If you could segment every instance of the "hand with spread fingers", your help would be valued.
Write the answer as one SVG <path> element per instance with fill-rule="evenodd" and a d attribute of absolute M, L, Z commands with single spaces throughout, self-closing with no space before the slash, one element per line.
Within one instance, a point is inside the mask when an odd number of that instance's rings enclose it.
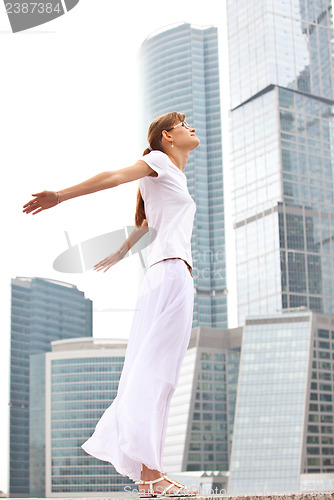
<path fill-rule="evenodd" d="M 103 260 L 98 263 L 94 266 L 94 270 L 99 271 L 103 270 L 104 268 L 104 273 L 123 258 L 119 250 L 116 252 L 111 254 Z"/>
<path fill-rule="evenodd" d="M 51 208 L 60 203 L 59 192 L 51 191 L 44 191 L 31 195 L 35 197 L 35 198 L 31 200 L 22 207 L 24 208 L 23 212 L 28 214 L 31 213 L 34 215 L 44 210 Z"/>
<path fill-rule="evenodd" d="M 148 232 L 148 223 L 145 218 L 141 226 L 134 229 L 130 235 L 124 242 L 118 250 L 107 257 L 94 266 L 94 270 L 101 271 L 103 268 L 105 272 L 118 262 L 123 259 L 130 250 L 139 240 L 142 236 Z"/>

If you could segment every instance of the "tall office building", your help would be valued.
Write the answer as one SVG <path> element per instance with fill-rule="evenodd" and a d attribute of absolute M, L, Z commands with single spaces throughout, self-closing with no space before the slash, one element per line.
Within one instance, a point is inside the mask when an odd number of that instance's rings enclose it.
<path fill-rule="evenodd" d="M 247 318 L 243 329 L 243 340 L 241 358 L 228 491 L 228 495 L 247 495 L 334 490 L 334 442 L 333 401 L 334 317 L 305 311 L 300 312 L 287 312 Z"/>
<path fill-rule="evenodd" d="M 242 336 L 242 328 L 228 329 L 197 327 L 192 332 L 187 352 L 181 370 L 179 383 L 171 402 L 166 438 L 164 457 L 164 465 L 167 471 L 171 473 L 185 471 L 228 471 L 232 439 Z"/>
<path fill-rule="evenodd" d="M 144 42 L 139 53 L 142 97 L 142 131 L 146 131 L 143 140 L 143 149 L 147 147 L 146 132 L 151 121 L 157 116 L 170 111 L 178 111 L 186 114 L 186 120 L 196 128 L 196 132 L 201 142 L 200 146 L 191 153 L 185 172 L 189 191 L 197 206 L 192 237 L 192 252 L 193 256 L 195 296 L 193 326 L 227 327 L 227 312 L 223 183 L 219 76 L 218 57 L 217 28 L 212 27 L 202 28 L 183 23 L 163 29 L 150 36 Z"/>
<path fill-rule="evenodd" d="M 84 293 L 78 290 L 76 286 L 48 279 L 17 277 L 11 282 L 11 341 L 10 380 L 10 452 L 9 485 L 11 497 L 20 497 L 29 496 L 29 456 L 30 452 L 29 441 L 29 367 L 30 355 L 50 351 L 50 341 L 75 337 L 92 336 L 92 302 L 84 297 Z M 33 451 L 34 443 L 30 443 Z"/>
<path fill-rule="evenodd" d="M 52 352 L 31 356 L 31 372 L 32 400 L 30 433 L 36 447 L 30 458 L 31 495 L 38 497 L 80 496 L 93 497 L 110 492 L 122 492 L 127 485 L 130 497 L 135 484 L 129 478 L 118 474 L 111 464 L 97 459 L 85 453 L 81 446 L 92 434 L 101 415 L 116 397 L 119 381 L 123 367 L 127 341 L 118 339 L 77 338 L 52 342 Z"/>
<path fill-rule="evenodd" d="M 245 316 L 269 313 L 284 309 L 305 306 L 315 312 L 334 314 L 334 126 L 333 114 L 334 94 L 334 45 L 332 1 L 328 0 L 259 1 L 251 3 L 238 0 L 227 0 L 227 10 L 231 97 L 230 127 L 231 133 L 231 163 L 233 178 L 234 221 L 236 238 L 236 261 L 239 325 Z"/>

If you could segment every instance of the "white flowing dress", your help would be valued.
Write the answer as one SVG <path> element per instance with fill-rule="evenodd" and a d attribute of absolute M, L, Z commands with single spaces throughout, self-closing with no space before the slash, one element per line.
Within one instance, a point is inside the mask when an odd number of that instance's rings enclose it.
<path fill-rule="evenodd" d="M 150 216 L 155 207 L 154 217 L 157 217 L 158 206 L 166 209 L 167 198 L 180 201 L 182 196 L 175 194 L 175 184 L 170 182 L 173 177 L 185 195 L 180 214 L 185 216 L 187 211 L 191 225 L 188 229 L 188 245 L 183 244 L 183 251 L 176 240 L 174 254 L 170 238 L 177 238 L 177 227 L 168 231 L 166 226 L 155 225 L 157 235 L 154 240 L 155 246 L 149 244 L 148 253 L 149 266 L 143 281 L 134 314 L 123 368 L 116 398 L 103 414 L 96 426 L 94 434 L 81 446 L 87 453 L 99 459 L 110 462 L 120 474 L 124 475 L 135 481 L 140 480 L 143 463 L 149 468 L 164 472 L 163 463 L 163 455 L 165 436 L 171 398 L 176 388 L 182 363 L 189 343 L 192 323 L 194 298 L 193 279 L 184 260 L 193 267 L 189 251 L 193 220 L 196 207 L 187 190 L 184 173 L 179 171 L 183 178 L 173 168 L 179 169 L 162 153 L 153 156 L 154 151 L 143 158 L 158 174 L 157 178 L 144 177 L 140 185 L 145 205 L 146 216 L 150 227 Z M 159 204 L 154 204 L 149 196 L 153 193 L 159 197 Z M 170 219 L 177 223 L 173 215 L 174 204 L 170 204 Z M 169 237 L 166 242 L 160 237 L 163 231 Z M 183 228 L 181 242 L 185 238 Z"/>

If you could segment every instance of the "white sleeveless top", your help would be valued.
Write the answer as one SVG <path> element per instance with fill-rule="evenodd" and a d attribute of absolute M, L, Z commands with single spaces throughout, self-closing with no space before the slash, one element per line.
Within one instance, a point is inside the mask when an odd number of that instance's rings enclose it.
<path fill-rule="evenodd" d="M 187 177 L 169 158 L 164 152 L 154 150 L 140 159 L 146 163 L 157 173 L 158 177 L 146 176 L 140 179 L 140 189 L 143 200 L 148 226 L 156 231 L 156 235 L 152 232 L 148 249 L 148 267 L 164 259 L 178 257 L 183 259 L 192 267 L 191 238 L 196 205 L 189 193 L 187 186 Z"/>

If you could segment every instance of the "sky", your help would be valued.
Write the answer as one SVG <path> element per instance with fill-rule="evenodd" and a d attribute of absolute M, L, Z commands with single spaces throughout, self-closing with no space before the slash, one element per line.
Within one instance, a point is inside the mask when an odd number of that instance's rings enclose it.
<path fill-rule="evenodd" d="M 2 190 L 0 197 L 3 231 L 0 264 L 1 325 L 0 348 L 1 387 L 0 392 L 0 490 L 8 492 L 8 433 L 10 314 L 10 281 L 17 276 L 43 277 L 75 284 L 94 303 L 93 336 L 127 338 L 138 292 L 145 270 L 141 267 L 138 255 L 125 259 L 106 273 L 91 270 L 81 274 L 60 273 L 53 269 L 53 260 L 67 248 L 66 231 L 72 245 L 134 223 L 137 181 L 109 190 L 67 201 L 54 208 L 33 216 L 22 213 L 22 206 L 32 198 L 31 194 L 44 190 L 60 190 L 83 181 L 103 171 L 120 169 L 131 165 L 141 157 L 138 76 L 137 54 L 145 38 L 163 27 L 184 21 L 201 26 L 213 25 L 218 28 L 220 59 L 220 77 L 223 100 L 222 106 L 228 273 L 233 268 L 233 238 L 230 219 L 227 122 L 228 112 L 228 68 L 226 48 L 226 17 L 224 0 L 206 0 L 205 4 L 188 0 L 170 0 L 166 3 L 153 0 L 118 2 L 107 0 L 80 0 L 76 7 L 65 15 L 41 26 L 13 34 L 2 1 L 0 5 L 0 48 L 1 68 L 0 119 Z M 233 291 L 234 275 L 228 274 L 229 327 L 236 326 Z"/>

